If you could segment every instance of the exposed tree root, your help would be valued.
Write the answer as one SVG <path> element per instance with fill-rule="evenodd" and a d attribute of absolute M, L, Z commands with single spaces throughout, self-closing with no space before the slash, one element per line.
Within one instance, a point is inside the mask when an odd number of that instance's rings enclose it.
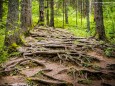
<path fill-rule="evenodd" d="M 9 75 L 15 72 L 16 74 L 20 74 L 19 73 L 20 70 L 16 68 L 10 68 L 0 71 L 0 74 L 4 76 Z"/>
<path fill-rule="evenodd" d="M 39 70 L 35 73 L 33 75 L 29 76 L 28 77 L 35 77 L 35 76 L 39 74 L 37 73 L 39 73 L 43 75 L 43 74 L 44 73 L 51 72 L 53 70 L 51 69 L 46 69 L 42 68 L 44 69 Z M 27 77 L 27 74 L 23 74 L 21 71 L 20 74 Z M 34 71 L 34 70 L 33 69 L 33 71 Z M 43 73 L 42 73 L 42 72 L 43 72 Z"/>
<path fill-rule="evenodd" d="M 28 80 L 35 81 L 41 83 L 46 84 L 50 85 L 48 84 L 53 85 L 67 85 L 72 83 L 64 82 L 57 81 L 51 80 L 47 80 L 38 78 L 34 78 L 30 77 L 29 79 L 28 77 Z"/>
<path fill-rule="evenodd" d="M 57 53 L 64 54 L 65 52 L 66 51 L 61 51 L 57 50 L 59 51 L 38 51 L 31 53 L 24 53 L 25 56 L 29 56 L 38 55 L 42 55 L 40 54 L 45 55 L 57 55 Z"/>
<path fill-rule="evenodd" d="M 108 64 L 107 67 L 107 69 L 112 70 L 114 70 L 115 72 L 115 64 Z"/>
<path fill-rule="evenodd" d="M 36 64 L 45 68 L 46 66 L 42 63 L 37 60 L 29 58 L 25 58 L 27 59 L 22 59 L 18 61 L 15 61 L 11 63 L 4 66 L 2 72 L 9 72 L 14 70 L 18 68 L 14 68 L 17 66 L 15 65 L 19 65 L 26 61 L 30 60 L 31 61 L 34 63 L 36 63 Z"/>
<path fill-rule="evenodd" d="M 70 74 L 70 76 L 66 78 L 72 78 L 72 81 L 69 82 L 73 82 L 74 86 L 76 86 L 76 81 L 78 84 L 78 78 L 82 80 L 79 81 L 83 84 L 85 79 L 86 80 L 90 79 L 95 80 L 102 80 L 115 79 L 115 71 L 114 73 L 115 68 L 115 64 L 111 64 L 107 65 L 107 67 L 100 70 L 99 67 L 101 68 L 101 65 L 97 66 L 95 67 L 95 64 L 92 63 L 96 62 L 97 63 L 96 65 L 98 65 L 100 61 L 101 62 L 102 62 L 100 58 L 98 58 L 93 54 L 91 53 L 87 54 L 87 52 L 92 51 L 96 52 L 97 55 L 96 49 L 97 51 L 99 48 L 99 54 L 101 50 L 101 57 L 106 47 L 112 47 L 110 46 L 102 43 L 101 45 L 96 39 L 89 39 L 81 37 L 75 37 L 67 32 L 62 30 L 59 30 L 51 28 L 45 28 L 37 27 L 39 28 L 32 31 L 34 32 L 31 32 L 31 36 L 26 39 L 27 41 L 27 45 L 25 45 L 19 49 L 17 50 L 22 53 L 24 57 L 31 56 L 38 58 L 39 56 L 44 58 L 47 57 L 47 59 L 57 59 L 55 60 L 61 63 L 67 63 L 67 65 L 63 65 L 66 66 L 65 69 L 59 69 L 59 70 L 54 68 L 50 69 L 49 64 L 48 66 L 36 59 L 30 58 L 24 58 L 19 60 L 15 60 L 15 61 L 8 64 L 7 64 L 1 68 L 0 73 L 4 74 L 5 75 L 10 75 L 11 72 L 15 72 L 20 73 L 20 70 L 26 68 L 27 66 L 27 71 L 30 70 L 28 73 L 31 73 L 34 70 L 34 74 L 33 73 L 32 77 L 28 78 L 28 80 L 49 85 L 58 85 L 56 86 L 67 84 L 72 84 L 65 81 L 69 81 L 67 80 L 61 80 L 55 77 L 58 77 L 58 75 L 62 75 L 65 79 L 66 75 Z M 55 74 L 53 74 L 54 76 L 47 75 L 57 70 L 58 70 L 59 72 Z M 33 67 L 37 67 L 38 66 L 40 66 L 40 70 L 39 67 L 38 68 L 38 70 L 35 70 L 34 69 Z M 68 66 L 75 66 L 72 68 L 68 67 Z M 85 84 L 89 82 L 87 80 Z M 114 57 L 114 50 L 113 52 L 112 51 Z M 69 65 L 68 64 L 69 62 L 71 64 Z M 20 69 L 17 68 L 21 67 L 20 68 Z M 48 67 L 49 69 L 46 68 Z M 32 71 L 31 69 L 30 68 L 32 68 Z M 77 68 L 78 66 L 78 70 Z"/>
<path fill-rule="evenodd" d="M 85 78 L 89 78 L 93 80 L 100 80 L 104 78 L 107 79 L 115 79 L 115 75 L 111 73 L 113 73 L 114 72 L 110 73 L 106 73 L 101 71 L 87 70 L 76 70 L 76 73 L 80 75 L 78 76 L 83 78 L 84 75 Z"/>
<path fill-rule="evenodd" d="M 33 62 L 33 63 L 37 63 L 36 64 L 45 68 L 45 65 L 37 60 L 36 59 L 28 58 L 24 58 L 26 59 L 21 59 L 23 60 L 18 61 L 16 65 L 19 65 L 23 62 L 29 60 Z"/>
<path fill-rule="evenodd" d="M 50 79 L 62 82 L 65 82 L 62 80 L 60 80 L 48 75 L 42 72 L 41 74 L 46 77 Z"/>
<path fill-rule="evenodd" d="M 58 72 L 57 74 L 61 74 L 66 73 L 68 72 L 69 68 L 65 69 L 64 69 Z"/>
<path fill-rule="evenodd" d="M 115 71 L 113 72 L 114 71 L 110 72 L 105 76 L 107 79 L 115 79 Z"/>
<path fill-rule="evenodd" d="M 111 84 L 105 83 L 101 83 L 102 86 L 113 86 Z"/>
<path fill-rule="evenodd" d="M 65 48 L 67 46 L 61 45 L 54 45 L 50 44 L 52 45 L 43 45 L 44 47 L 49 48 Z"/>
<path fill-rule="evenodd" d="M 43 69 L 40 71 L 47 72 L 51 72 L 53 70 L 51 69 Z"/>

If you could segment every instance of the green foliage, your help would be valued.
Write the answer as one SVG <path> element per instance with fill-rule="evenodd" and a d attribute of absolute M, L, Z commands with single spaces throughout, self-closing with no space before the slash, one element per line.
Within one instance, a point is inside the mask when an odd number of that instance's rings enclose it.
<path fill-rule="evenodd" d="M 7 56 L 9 57 L 16 56 L 20 56 L 20 52 L 12 52 L 12 53 Z"/>
<path fill-rule="evenodd" d="M 20 46 L 15 43 L 13 43 L 7 48 L 6 48 L 8 51 L 8 53 L 16 52 L 17 50 L 16 49 Z"/>
<path fill-rule="evenodd" d="M 8 56 L 8 52 L 3 50 L 1 50 L 0 53 L 0 64 L 5 61 L 6 61 Z"/>
<path fill-rule="evenodd" d="M 12 43 L 11 47 L 14 48 L 20 47 L 15 43 Z"/>
<path fill-rule="evenodd" d="M 109 57 L 113 57 L 113 54 L 115 50 L 114 48 L 107 48 L 105 51 L 105 55 Z"/>
<path fill-rule="evenodd" d="M 8 53 L 6 52 L 8 51 L 4 51 L 3 47 L 4 49 L 4 42 L 5 34 L 4 23 L 2 22 L 3 25 L 0 26 L 0 64 L 5 61 L 7 60 Z"/>
<path fill-rule="evenodd" d="M 4 42 L 4 37 L 5 37 L 4 33 L 4 29 L 1 29 L 0 32 L 0 50 L 3 46 Z"/>
<path fill-rule="evenodd" d="M 64 28 L 68 28 L 66 29 L 68 30 L 77 36 L 87 37 L 92 36 L 94 35 L 95 31 L 94 13 L 93 13 L 94 11 L 92 10 L 92 13 L 90 15 L 90 32 L 87 32 L 87 24 L 86 17 L 83 17 L 82 21 L 82 25 L 81 22 L 81 15 L 79 11 L 78 10 L 77 19 L 77 23 L 76 20 L 76 8 L 70 5 L 68 5 L 68 16 L 69 24 L 66 24 L 64 21 Z M 104 19 L 105 31 L 108 39 L 113 43 L 115 43 L 115 21 L 114 23 L 115 15 L 115 10 L 114 12 L 115 8 L 114 7 L 115 5 L 111 3 L 109 4 L 105 4 L 103 5 Z M 55 12 L 53 13 L 55 13 L 54 17 L 55 17 L 54 19 L 55 27 L 59 28 L 63 28 L 63 12 L 62 1 L 56 1 L 56 5 L 54 7 Z M 33 0 L 32 4 L 32 8 L 33 18 L 34 25 L 37 24 L 38 20 L 38 15 L 39 17 L 38 13 L 39 7 L 38 1 L 34 0 Z M 46 24 L 46 19 L 45 22 Z"/>
<path fill-rule="evenodd" d="M 35 26 L 37 24 L 38 20 L 38 16 L 39 8 L 38 1 L 37 0 L 33 0 L 32 5 L 32 14 L 33 26 Z"/>
<path fill-rule="evenodd" d="M 23 45 L 24 42 L 25 44 L 25 39 L 23 38 L 25 38 L 23 34 L 20 34 L 20 39 Z"/>

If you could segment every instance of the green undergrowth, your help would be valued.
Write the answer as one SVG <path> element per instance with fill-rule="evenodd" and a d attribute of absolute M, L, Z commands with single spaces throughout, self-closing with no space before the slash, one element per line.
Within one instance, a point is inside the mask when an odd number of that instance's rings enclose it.
<path fill-rule="evenodd" d="M 20 54 L 20 52 L 16 51 L 16 47 L 19 46 L 15 44 L 15 43 L 8 47 L 5 47 L 4 45 L 4 37 L 3 37 L 0 35 L 1 38 L 0 39 L 2 39 L 3 41 L 0 42 L 1 43 L 0 46 L 0 64 L 8 60 L 8 58 L 15 56 L 19 56 Z"/>
<path fill-rule="evenodd" d="M 16 51 L 16 47 L 17 47 L 19 46 L 15 43 L 14 43 L 10 46 L 8 47 L 4 46 L 5 32 L 5 28 L 1 28 L 0 31 L 0 64 L 4 62 L 5 60 L 6 62 L 8 58 L 14 56 L 20 55 L 20 53 Z"/>
<path fill-rule="evenodd" d="M 5 32 L 5 29 L 1 28 L 0 31 L 0 63 L 4 62 L 7 58 L 7 51 L 4 51 L 3 46 L 4 48 L 4 40 L 5 34 L 4 36 Z"/>
<path fill-rule="evenodd" d="M 6 61 L 11 57 L 17 57 L 21 55 L 21 53 L 17 51 L 14 51 L 9 53 L 9 50 L 3 49 L 1 49 L 0 52 L 0 64 Z"/>
<path fill-rule="evenodd" d="M 105 49 L 105 55 L 108 57 L 114 57 L 114 55 L 115 49 L 110 47 L 109 47 Z"/>
<path fill-rule="evenodd" d="M 0 50 L 0 64 L 7 60 L 8 54 L 8 52 L 3 50 Z"/>

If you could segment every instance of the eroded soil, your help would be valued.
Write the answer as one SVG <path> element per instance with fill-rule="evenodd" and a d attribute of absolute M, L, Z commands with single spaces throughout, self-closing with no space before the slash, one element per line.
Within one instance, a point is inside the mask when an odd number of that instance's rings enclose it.
<path fill-rule="evenodd" d="M 115 46 L 111 45 L 100 44 L 99 42 L 94 39 L 89 39 L 81 37 L 76 37 L 65 30 L 59 29 L 48 28 L 40 27 L 36 27 L 35 29 L 31 31 L 31 35 L 25 39 L 26 42 L 24 46 L 20 47 L 17 49 L 21 54 L 21 56 L 16 57 L 11 57 L 7 62 L 2 65 L 0 80 L 0 86 L 9 86 L 7 85 L 14 86 L 64 86 L 115 86 L 115 60 L 114 55 L 114 51 L 112 57 L 106 57 L 104 53 L 104 52 L 107 47 L 111 47 L 114 48 Z"/>

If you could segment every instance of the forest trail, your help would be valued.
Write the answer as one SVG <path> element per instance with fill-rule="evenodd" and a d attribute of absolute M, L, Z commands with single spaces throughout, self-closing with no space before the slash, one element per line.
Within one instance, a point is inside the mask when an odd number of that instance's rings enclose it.
<path fill-rule="evenodd" d="M 14 57 L 9 59 L 10 60 L 2 65 L 1 73 L 5 76 L 1 76 L 0 82 L 0 86 L 5 86 L 9 85 L 14 86 L 62 86 L 115 86 L 115 60 L 114 55 L 115 57 L 115 52 L 113 52 L 113 57 L 105 57 L 104 52 L 105 48 L 110 47 L 115 47 L 114 45 L 101 44 L 97 41 L 94 39 L 89 39 L 81 37 L 75 37 L 74 35 L 67 31 L 62 29 L 46 28 L 40 27 L 36 27 L 29 33 L 31 33 L 29 37 L 25 38 L 25 45 L 19 48 L 18 49 L 18 50 L 21 54 L 21 56 Z"/>

